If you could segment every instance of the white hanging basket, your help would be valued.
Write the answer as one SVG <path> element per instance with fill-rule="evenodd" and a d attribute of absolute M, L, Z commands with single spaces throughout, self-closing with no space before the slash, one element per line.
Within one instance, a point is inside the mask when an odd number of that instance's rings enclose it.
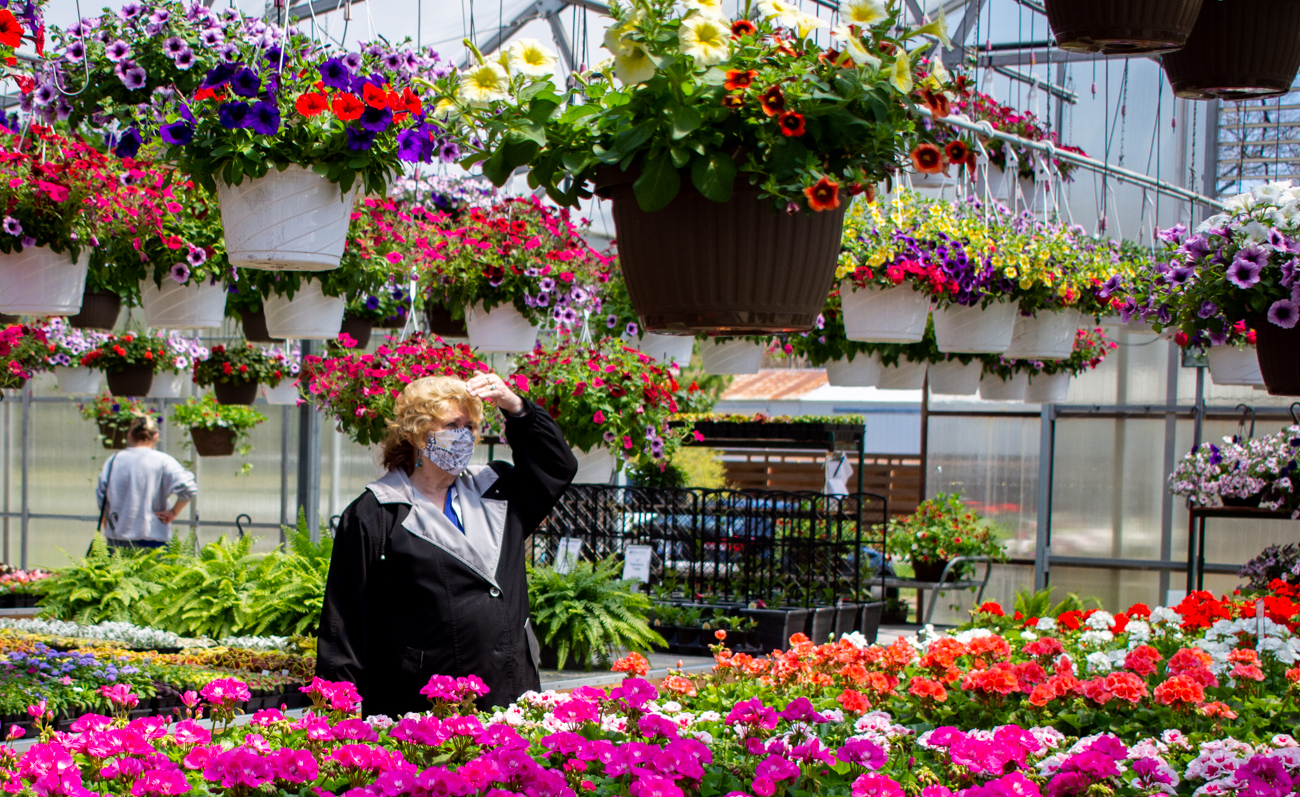
<path fill-rule="evenodd" d="M 89 248 L 83 248 L 80 257 L 74 262 L 69 255 L 54 252 L 46 247 L 31 246 L 18 253 L 0 255 L 0 312 L 18 315 L 74 315 L 80 312 L 90 254 Z"/>
<path fill-rule="evenodd" d="M 59 366 L 54 369 L 59 392 L 64 395 L 75 396 L 93 396 L 98 394 L 102 378 L 102 371 L 84 367 L 67 367 Z"/>
<path fill-rule="evenodd" d="M 259 389 L 269 405 L 296 405 L 299 397 L 297 386 L 297 380 L 291 377 L 285 377 L 275 388 L 267 387 L 264 383 Z"/>
<path fill-rule="evenodd" d="M 957 192 L 957 179 L 953 176 L 946 176 L 941 173 L 933 174 L 917 172 L 909 174 L 912 189 L 919 197 L 927 199 L 955 199 Z M 906 188 L 902 182 L 896 184 L 896 188 Z M 960 174 L 960 170 L 953 169 L 956 174 Z"/>
<path fill-rule="evenodd" d="M 1049 375 L 1041 373 L 1035 375 L 1029 380 L 1024 397 L 1025 403 L 1044 404 L 1052 404 L 1063 403 L 1067 401 L 1071 376 L 1068 372 Z"/>
<path fill-rule="evenodd" d="M 883 365 L 877 386 L 880 390 L 919 390 L 923 388 L 928 364 L 924 362 L 913 362 L 902 357 L 895 366 Z"/>
<path fill-rule="evenodd" d="M 596 448 L 589 452 L 583 452 L 575 448 L 572 452 L 578 462 L 578 470 L 573 480 L 574 484 L 605 484 L 609 483 L 614 473 L 615 459 L 612 453 L 606 448 L 602 446 Z"/>
<path fill-rule="evenodd" d="M 223 322 L 227 290 L 221 282 L 212 285 L 209 281 L 193 282 L 182 285 L 169 278 L 165 277 L 160 288 L 150 279 L 141 280 L 140 287 L 145 324 L 150 327 L 172 329 L 209 329 L 220 328 Z"/>
<path fill-rule="evenodd" d="M 976 181 L 977 196 L 982 202 L 987 191 L 988 198 L 1010 207 L 1012 198 L 1012 192 L 1011 188 L 1015 183 L 1006 179 L 1006 173 L 1002 168 L 990 163 L 985 171 L 981 169 Z"/>
<path fill-rule="evenodd" d="M 1232 345 L 1212 346 L 1208 351 L 1209 369 L 1212 382 L 1216 385 L 1225 386 L 1254 386 L 1263 385 L 1264 381 L 1259 366 L 1255 348 L 1251 346 L 1240 348 Z"/>
<path fill-rule="evenodd" d="M 687 366 L 692 358 L 695 338 L 690 336 L 664 335 L 646 332 L 638 339 L 631 339 L 627 341 L 630 346 L 647 355 L 662 364 L 674 363 L 683 368 Z"/>
<path fill-rule="evenodd" d="M 702 362 L 705 372 L 712 375 L 745 375 L 758 373 L 761 366 L 763 350 L 759 344 L 746 340 L 731 340 L 723 342 L 710 338 L 702 342 Z"/>
<path fill-rule="evenodd" d="M 883 289 L 854 290 L 851 280 L 843 280 L 840 286 L 846 337 L 853 341 L 888 343 L 915 343 L 923 339 L 930 310 L 930 298 L 915 290 L 909 284 Z"/>
<path fill-rule="evenodd" d="M 858 352 L 853 359 L 837 359 L 826 364 L 828 383 L 833 386 L 848 387 L 876 387 L 883 371 L 883 365 L 878 354 Z"/>
<path fill-rule="evenodd" d="M 1068 309 L 1054 312 L 1042 311 L 1036 316 L 1016 315 L 1012 339 L 1003 356 L 1009 359 L 1058 360 L 1069 358 L 1073 351 L 1077 331 L 1083 318 L 1076 310 Z"/>
<path fill-rule="evenodd" d="M 948 360 L 943 362 L 930 364 L 928 369 L 929 381 L 929 388 L 932 394 L 969 396 L 978 393 L 983 364 L 978 359 L 966 365 L 957 360 Z"/>
<path fill-rule="evenodd" d="M 228 257 L 232 266 L 269 270 L 317 271 L 338 268 L 342 258 L 357 188 L 341 196 L 339 186 L 308 169 L 293 164 L 283 171 L 271 170 L 263 177 L 244 181 L 235 187 L 218 180 L 217 190 Z"/>
<path fill-rule="evenodd" d="M 484 311 L 482 303 L 477 303 L 466 310 L 466 325 L 471 346 L 481 352 L 527 352 L 532 350 L 536 344 L 539 328 L 527 319 L 511 304 L 500 305 L 489 311 Z"/>
<path fill-rule="evenodd" d="M 150 389 L 145 396 L 149 398 L 178 398 L 183 395 L 185 384 L 192 379 L 190 372 L 159 371 L 155 373 Z"/>
<path fill-rule="evenodd" d="M 1018 372 L 1010 380 L 1003 380 L 996 376 L 986 374 L 982 376 L 979 385 L 979 397 L 986 401 L 1024 401 L 1028 385 L 1028 374 L 1024 372 Z"/>
<path fill-rule="evenodd" d="M 333 340 L 338 337 L 345 309 L 345 297 L 332 297 L 324 295 L 318 283 L 304 282 L 292 298 L 282 295 L 272 295 L 265 300 L 264 307 L 267 330 L 272 338 Z"/>
<path fill-rule="evenodd" d="M 944 353 L 1001 353 L 1006 351 L 1010 344 L 1018 311 L 1018 304 L 997 302 L 986 307 L 953 305 L 946 307 L 935 307 L 933 311 L 937 348 Z"/>

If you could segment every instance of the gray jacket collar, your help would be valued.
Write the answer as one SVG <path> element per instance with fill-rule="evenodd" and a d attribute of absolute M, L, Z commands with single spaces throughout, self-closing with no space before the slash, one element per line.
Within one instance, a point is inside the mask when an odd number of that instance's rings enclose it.
<path fill-rule="evenodd" d="M 412 509 L 401 525 L 410 533 L 439 548 L 459 560 L 494 587 L 500 589 L 496 575 L 504 538 L 508 503 L 498 499 L 486 499 L 481 496 L 500 478 L 495 470 L 487 466 L 473 466 L 456 479 L 456 507 L 465 531 L 461 532 L 445 515 L 442 507 L 437 506 L 416 489 L 402 469 L 390 470 L 386 475 L 366 486 L 381 504 L 407 504 Z"/>

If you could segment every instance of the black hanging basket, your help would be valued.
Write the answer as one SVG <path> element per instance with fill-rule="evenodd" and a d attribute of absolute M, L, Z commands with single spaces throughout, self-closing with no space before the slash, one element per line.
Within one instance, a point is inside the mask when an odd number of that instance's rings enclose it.
<path fill-rule="evenodd" d="M 340 334 L 346 333 L 357 342 L 356 349 L 363 349 L 367 347 L 371 338 L 373 325 L 371 321 L 351 314 L 345 314 L 340 329 Z"/>
<path fill-rule="evenodd" d="M 467 327 L 464 319 L 455 319 L 448 308 L 443 304 L 430 300 L 425 309 L 426 321 L 429 331 L 443 338 L 463 338 L 468 337 Z"/>
<path fill-rule="evenodd" d="M 105 292 L 87 292 L 83 294 L 81 309 L 79 313 L 68 317 L 68 322 L 71 327 L 81 329 L 88 329 L 111 330 L 116 326 L 121 307 L 121 297 L 116 294 Z"/>
<path fill-rule="evenodd" d="M 1300 3 L 1295 0 L 1204 0 L 1195 25 L 1184 47 L 1179 51 L 1165 54 L 1162 58 L 1167 77 L 1175 94 L 1184 99 L 1241 101 L 1279 96 L 1289 92 L 1300 66 Z"/>
<path fill-rule="evenodd" d="M 1256 351 L 1261 374 L 1270 395 L 1285 396 L 1300 396 L 1300 325 L 1290 329 L 1279 327 L 1261 316 L 1253 319 L 1252 325 L 1257 334 Z"/>
<path fill-rule="evenodd" d="M 1046 12 L 1058 47 L 1067 51 L 1112 54 L 1164 53 L 1183 47 L 1196 21 L 1203 0 L 1045 0 Z"/>
<path fill-rule="evenodd" d="M 106 380 L 110 393 L 116 397 L 143 397 L 147 395 L 153 385 L 154 373 L 152 366 L 136 364 L 127 366 L 120 370 L 106 372 Z"/>
<path fill-rule="evenodd" d="M 99 421 L 98 425 L 102 440 L 103 448 L 111 450 L 121 450 L 126 448 L 129 425 L 110 421 Z"/>
<path fill-rule="evenodd" d="M 284 340 L 272 338 L 268 330 L 264 309 L 260 308 L 256 310 L 239 310 L 241 323 L 245 339 L 250 342 L 267 343 L 280 343 Z"/>
<path fill-rule="evenodd" d="M 250 405 L 254 403 L 258 393 L 258 381 L 228 382 L 218 382 L 213 385 L 213 391 L 218 404 L 230 405 L 241 404 Z"/>
<path fill-rule="evenodd" d="M 196 453 L 200 456 L 213 457 L 230 456 L 234 454 L 236 434 L 234 430 L 226 428 L 191 428 L 190 432 Z"/>

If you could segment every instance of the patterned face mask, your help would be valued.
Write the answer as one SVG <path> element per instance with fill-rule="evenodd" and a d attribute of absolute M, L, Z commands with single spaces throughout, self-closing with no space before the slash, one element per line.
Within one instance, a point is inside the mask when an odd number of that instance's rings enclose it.
<path fill-rule="evenodd" d="M 430 435 L 424 450 L 425 458 L 443 470 L 454 475 L 459 475 L 467 467 L 475 447 L 473 431 L 470 427 L 437 431 Z"/>

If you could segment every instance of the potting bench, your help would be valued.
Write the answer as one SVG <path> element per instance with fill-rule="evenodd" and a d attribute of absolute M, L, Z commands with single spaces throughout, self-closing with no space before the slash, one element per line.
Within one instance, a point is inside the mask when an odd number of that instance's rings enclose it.
<path fill-rule="evenodd" d="M 970 589 L 977 589 L 975 604 L 980 605 L 991 574 L 992 564 L 990 557 L 982 555 L 956 557 L 949 561 L 937 581 L 926 581 L 888 576 L 883 579 L 885 588 L 917 589 L 917 619 L 919 624 L 926 625 L 930 623 L 936 606 L 938 595 L 943 592 Z M 956 569 L 963 563 L 984 564 L 983 577 L 977 580 L 948 580 L 950 572 L 956 577 Z M 928 608 L 925 607 L 924 592 L 931 589 L 935 594 Z"/>

